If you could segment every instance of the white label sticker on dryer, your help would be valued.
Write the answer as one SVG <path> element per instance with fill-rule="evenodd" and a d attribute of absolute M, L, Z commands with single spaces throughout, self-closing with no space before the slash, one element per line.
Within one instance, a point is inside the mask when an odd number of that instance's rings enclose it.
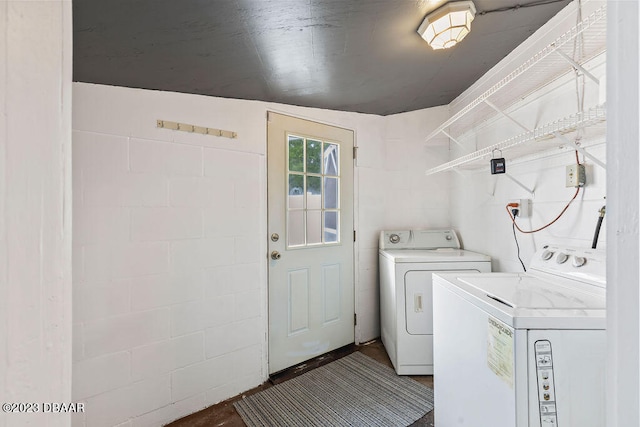
<path fill-rule="evenodd" d="M 488 317 L 487 361 L 488 367 L 502 380 L 513 389 L 514 379 L 514 330 L 508 326 L 496 319 Z"/>

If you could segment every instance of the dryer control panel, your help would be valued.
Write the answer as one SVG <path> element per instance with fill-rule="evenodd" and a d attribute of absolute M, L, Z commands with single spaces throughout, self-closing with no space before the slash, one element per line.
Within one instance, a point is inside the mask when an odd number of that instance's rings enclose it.
<path fill-rule="evenodd" d="M 434 249 L 447 248 L 460 249 L 460 242 L 454 230 L 392 230 L 380 232 L 379 249 Z"/>

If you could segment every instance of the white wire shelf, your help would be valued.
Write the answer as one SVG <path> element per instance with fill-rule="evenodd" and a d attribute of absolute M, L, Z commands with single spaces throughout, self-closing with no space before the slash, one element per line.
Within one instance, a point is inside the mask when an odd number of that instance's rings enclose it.
<path fill-rule="evenodd" d="M 509 151 L 509 158 L 517 158 L 547 149 L 568 146 L 568 141 L 573 145 L 570 135 L 582 130 L 584 139 L 593 139 L 604 136 L 606 131 L 606 104 L 593 107 L 587 111 L 576 113 L 564 118 L 539 126 L 532 131 L 523 133 L 448 162 L 426 171 L 426 175 L 429 175 L 450 170 L 488 168 L 489 161 L 495 151 Z"/>
<path fill-rule="evenodd" d="M 553 81 L 574 70 L 574 66 L 566 58 L 571 58 L 580 66 L 606 51 L 606 4 L 605 4 L 530 58 L 461 109 L 426 137 L 426 142 L 440 134 L 442 134 L 454 139 L 483 122 L 497 115 L 496 110 L 486 102 L 489 101 L 500 110 L 504 111 L 518 101 Z M 579 57 L 574 53 L 575 45 L 579 45 Z M 519 84 L 511 85 L 517 79 Z M 508 92 L 503 89 L 509 87 Z"/>

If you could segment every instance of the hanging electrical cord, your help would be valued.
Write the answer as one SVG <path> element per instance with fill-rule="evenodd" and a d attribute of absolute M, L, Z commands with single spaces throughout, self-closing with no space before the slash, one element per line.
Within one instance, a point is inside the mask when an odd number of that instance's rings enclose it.
<path fill-rule="evenodd" d="M 593 239 L 592 245 L 592 249 L 596 249 L 597 244 L 600 231 L 601 227 L 605 214 L 606 210 L 606 206 L 604 206 L 600 209 L 599 213 L 600 213 L 596 227 Z"/>
<path fill-rule="evenodd" d="M 521 264 L 524 271 L 525 272 L 527 271 L 524 263 L 520 255 L 520 247 L 517 238 L 515 226 L 515 222 L 512 223 L 512 228 L 514 239 L 516 245 L 517 251 L 517 257 Z"/>
<path fill-rule="evenodd" d="M 575 200 L 579 193 L 581 187 L 577 187 L 575 193 L 571 199 L 566 205 L 556 218 L 547 224 L 541 227 L 534 230 L 522 230 L 517 224 L 515 220 L 516 217 L 509 208 L 517 207 L 510 203 L 506 205 L 506 209 L 508 214 L 511 219 L 514 226 L 518 231 L 524 234 L 530 234 L 538 232 L 547 228 L 553 224 L 562 217 L 562 216 L 567 210 L 573 201 Z M 579 166 L 580 164 L 579 159 L 577 150 L 576 152 L 575 150 L 576 162 Z"/>
<path fill-rule="evenodd" d="M 554 219 L 549 223 L 541 227 L 534 230 L 523 230 L 517 225 L 515 221 L 515 217 L 514 217 L 509 209 L 509 205 L 506 206 L 507 211 L 516 229 L 520 232 L 524 234 L 529 234 L 538 232 L 543 230 L 554 224 L 558 220 L 559 220 L 569 207 L 576 198 L 580 191 L 580 187 L 578 187 L 574 195 L 564 208 L 555 219 Z"/>

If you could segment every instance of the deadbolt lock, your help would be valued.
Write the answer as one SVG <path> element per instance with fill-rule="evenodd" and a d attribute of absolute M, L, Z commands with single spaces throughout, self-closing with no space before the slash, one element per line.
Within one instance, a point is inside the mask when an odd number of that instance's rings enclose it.
<path fill-rule="evenodd" d="M 273 233 L 271 236 L 271 240 L 274 242 L 277 242 L 279 239 L 279 235 L 277 233 Z"/>

